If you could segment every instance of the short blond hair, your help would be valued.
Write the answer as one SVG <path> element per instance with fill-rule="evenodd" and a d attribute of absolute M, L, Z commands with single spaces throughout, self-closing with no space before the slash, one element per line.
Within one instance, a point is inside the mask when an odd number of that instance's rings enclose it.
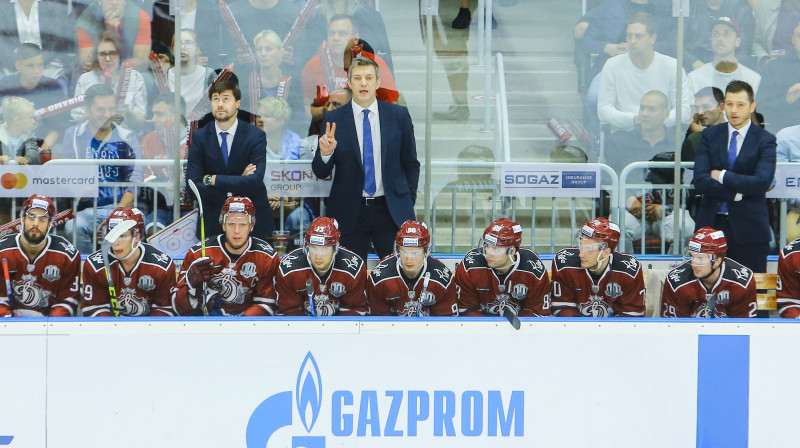
<path fill-rule="evenodd" d="M 351 75 L 354 67 L 363 66 L 371 66 L 375 68 L 376 78 L 380 78 L 380 72 L 379 67 L 376 61 L 370 58 L 362 56 L 358 56 L 360 57 L 353 58 L 349 70 L 349 75 Z"/>
<path fill-rule="evenodd" d="M 5 98 L 1 102 L 3 119 L 8 123 L 9 123 L 15 118 L 27 116 L 33 114 L 35 109 L 33 103 L 24 98 L 13 96 L 9 96 Z"/>
<path fill-rule="evenodd" d="M 279 120 L 288 120 L 291 115 L 291 108 L 285 99 L 281 97 L 266 97 L 258 101 L 257 108 L 257 112 L 260 117 L 269 114 Z"/>
<path fill-rule="evenodd" d="M 256 34 L 252 41 L 255 46 L 258 40 L 266 40 L 267 42 L 280 49 L 282 49 L 283 45 L 282 39 L 280 37 L 276 32 L 270 29 L 265 29 Z"/>

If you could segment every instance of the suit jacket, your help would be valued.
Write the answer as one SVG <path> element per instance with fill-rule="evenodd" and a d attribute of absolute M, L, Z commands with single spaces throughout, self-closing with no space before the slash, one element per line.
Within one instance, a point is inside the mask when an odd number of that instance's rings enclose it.
<path fill-rule="evenodd" d="M 224 161 L 216 132 L 216 127 L 211 123 L 195 131 L 192 137 L 189 150 L 186 173 L 186 178 L 194 180 L 203 202 L 206 236 L 210 237 L 222 233 L 222 227 L 219 220 L 221 209 L 230 193 L 235 196 L 247 196 L 253 203 L 256 210 L 256 222 L 252 235 L 262 239 L 271 238 L 274 226 L 264 180 L 266 165 L 266 137 L 265 132 L 250 124 L 239 120 L 237 129 L 226 165 Z M 215 185 L 210 187 L 203 184 L 203 176 L 207 174 L 216 175 Z M 248 163 L 256 165 L 256 172 L 247 176 L 241 175 Z M 199 221 L 196 235 L 200 236 Z"/>
<path fill-rule="evenodd" d="M 767 243 L 772 239 L 765 194 L 772 185 L 776 167 L 776 137 L 755 124 L 751 125 L 733 167 L 725 173 L 722 185 L 709 175 L 712 170 L 728 169 L 728 123 L 723 123 L 704 130 L 696 153 L 694 182 L 697 192 L 703 194 L 696 220 L 697 229 L 707 226 L 713 226 L 714 220 L 722 202 L 728 202 L 729 221 L 734 242 L 739 244 L 752 243 Z M 734 201 L 736 193 L 741 193 L 743 197 L 741 201 Z"/>
<path fill-rule="evenodd" d="M 405 221 L 415 219 L 414 206 L 416 199 L 420 168 L 420 164 L 417 158 L 413 125 L 408 111 L 405 107 L 378 101 L 378 110 L 381 133 L 381 171 L 385 198 L 392 218 L 398 227 Z M 341 230 L 346 233 L 357 226 L 360 217 L 361 201 L 365 177 L 355 124 L 352 103 L 348 104 L 325 114 L 321 128 L 326 130 L 327 122 L 336 123 L 337 129 L 335 135 L 337 146 L 327 163 L 322 162 L 321 151 L 316 152 L 312 165 L 315 175 L 321 178 L 327 178 L 336 167 L 330 194 L 326 201 L 326 214 L 339 222 Z"/>

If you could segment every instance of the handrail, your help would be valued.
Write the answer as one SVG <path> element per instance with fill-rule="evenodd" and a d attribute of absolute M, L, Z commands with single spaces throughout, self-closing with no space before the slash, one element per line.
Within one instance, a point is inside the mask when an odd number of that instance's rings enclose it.
<path fill-rule="evenodd" d="M 500 133 L 500 139 L 503 150 L 503 161 L 507 162 L 511 162 L 510 133 L 509 129 L 508 108 L 508 104 L 504 63 L 504 58 L 502 53 L 498 52 L 496 56 L 497 72 L 497 94 L 499 101 L 499 108 L 497 112 L 498 119 L 496 132 Z"/>

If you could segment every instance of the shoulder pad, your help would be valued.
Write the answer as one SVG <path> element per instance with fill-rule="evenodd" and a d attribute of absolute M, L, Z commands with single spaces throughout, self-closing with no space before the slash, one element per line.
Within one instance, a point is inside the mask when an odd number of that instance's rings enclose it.
<path fill-rule="evenodd" d="M 673 290 L 677 290 L 681 286 L 695 280 L 695 277 L 690 262 L 686 261 L 668 272 L 667 279 Z"/>
<path fill-rule="evenodd" d="M 554 257 L 555 267 L 558 270 L 565 268 L 572 267 L 580 267 L 580 263 L 579 250 L 576 248 L 566 248 L 556 253 Z"/>
<path fill-rule="evenodd" d="M 789 256 L 790 254 L 800 252 L 800 239 L 797 239 L 787 244 L 782 250 L 782 251 L 784 258 Z"/>
<path fill-rule="evenodd" d="M 635 278 L 640 269 L 640 264 L 636 258 L 632 255 L 614 251 L 613 253 L 611 269 L 615 271 L 624 273 Z"/>
<path fill-rule="evenodd" d="M 302 248 L 298 248 L 287 254 L 282 258 L 279 264 L 279 268 L 282 275 L 287 275 L 291 272 L 297 270 L 307 268 L 309 267 L 308 259 Z"/>
<path fill-rule="evenodd" d="M 382 280 L 395 277 L 399 275 L 397 265 L 397 257 L 394 255 L 390 255 L 375 266 L 370 273 L 370 276 L 374 284 Z"/>
<path fill-rule="evenodd" d="M 468 270 L 472 268 L 479 268 L 488 266 L 485 256 L 479 248 L 474 248 L 465 254 L 463 261 L 464 268 Z"/>
<path fill-rule="evenodd" d="M 104 268 L 104 263 L 102 254 L 102 250 L 97 250 L 89 255 L 86 259 L 86 262 L 97 272 Z M 109 259 L 110 264 L 112 259 Z"/>
<path fill-rule="evenodd" d="M 355 253 L 347 249 L 340 247 L 334 256 L 335 259 L 333 265 L 333 269 L 349 273 L 351 276 L 355 277 L 364 264 L 363 260 Z"/>
<path fill-rule="evenodd" d="M 172 262 L 171 257 L 152 246 L 146 243 L 141 245 L 144 252 L 141 261 L 145 263 L 158 266 L 165 270 L 167 269 Z"/>
<path fill-rule="evenodd" d="M 533 274 L 538 278 L 542 278 L 542 277 L 546 271 L 546 268 L 536 253 L 528 249 L 520 248 L 518 252 L 520 259 L 518 269 L 520 271 L 529 272 Z"/>
<path fill-rule="evenodd" d="M 439 260 L 433 257 L 429 256 L 427 262 L 427 272 L 430 273 L 430 279 L 442 285 L 446 288 L 453 278 L 453 274 L 451 270 Z"/>
<path fill-rule="evenodd" d="M 0 238 L 0 250 L 13 249 L 18 247 L 17 245 L 16 238 L 17 234 L 15 232 L 14 234 L 10 234 Z"/>
<path fill-rule="evenodd" d="M 753 273 L 750 269 L 731 259 L 727 258 L 725 260 L 725 269 L 722 275 L 724 279 L 740 285 L 744 288 L 746 288 L 750 280 L 753 276 Z"/>
<path fill-rule="evenodd" d="M 220 247 L 219 240 L 215 237 L 213 238 L 208 236 L 205 240 L 205 244 L 206 248 L 213 247 Z M 190 251 L 194 253 L 200 253 L 202 249 L 202 241 L 198 241 L 197 243 L 190 248 Z"/>
<path fill-rule="evenodd" d="M 273 247 L 265 241 L 256 237 L 252 237 L 250 249 L 255 252 L 259 252 L 264 253 L 270 256 L 276 255 L 276 253 Z"/>
<path fill-rule="evenodd" d="M 48 247 L 48 250 L 64 254 L 70 259 L 74 259 L 78 254 L 76 247 L 64 237 L 57 235 L 50 235 L 50 243 Z"/>

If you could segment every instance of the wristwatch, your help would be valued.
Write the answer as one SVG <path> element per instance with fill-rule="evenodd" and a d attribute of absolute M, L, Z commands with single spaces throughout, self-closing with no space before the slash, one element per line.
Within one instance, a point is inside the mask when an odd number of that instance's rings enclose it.
<path fill-rule="evenodd" d="M 210 175 L 208 175 L 204 177 L 203 183 L 207 186 L 211 186 L 212 184 L 212 176 Z"/>

